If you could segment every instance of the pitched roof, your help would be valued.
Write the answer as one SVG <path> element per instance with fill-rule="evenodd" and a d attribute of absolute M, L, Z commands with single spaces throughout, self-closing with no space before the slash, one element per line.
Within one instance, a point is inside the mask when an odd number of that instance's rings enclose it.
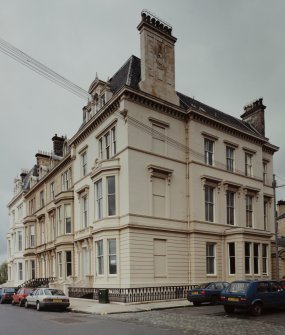
<path fill-rule="evenodd" d="M 198 109 L 201 113 L 216 120 L 227 124 L 235 128 L 258 136 L 263 137 L 257 130 L 248 123 L 240 119 L 220 111 L 188 96 L 179 92 L 176 92 L 180 100 L 180 107 L 181 107 L 187 110 L 191 107 Z M 132 55 L 124 64 L 114 75 L 109 81 L 113 95 L 121 88 L 125 85 L 129 86 L 135 89 L 139 89 L 139 83 L 141 79 L 141 61 L 137 56 Z"/>
<path fill-rule="evenodd" d="M 140 59 L 133 55 L 124 63 L 124 64 L 113 76 L 109 81 L 111 90 L 114 95 L 117 91 L 118 91 L 125 85 L 129 86 L 135 89 L 139 89 L 138 83 L 140 82 L 141 74 Z"/>

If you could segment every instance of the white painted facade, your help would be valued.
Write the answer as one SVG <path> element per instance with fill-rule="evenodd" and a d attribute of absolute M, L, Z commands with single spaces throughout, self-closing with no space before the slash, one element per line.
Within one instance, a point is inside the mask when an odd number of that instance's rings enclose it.
<path fill-rule="evenodd" d="M 143 18 L 138 28 L 141 35 L 141 62 L 133 57 L 106 83 L 96 78 L 89 88 L 91 99 L 83 109 L 84 122 L 76 134 L 65 144 L 69 149 L 57 165 L 47 165 L 47 173 L 25 194 L 25 204 L 29 209 L 24 219 L 26 242 L 31 240 L 31 226 L 35 227 L 35 245 L 26 248 L 24 255 L 26 262 L 36 261 L 36 277 L 55 277 L 54 285 L 66 287 L 125 288 L 197 284 L 212 280 L 258 279 L 272 277 L 271 248 L 274 233 L 272 176 L 273 172 L 273 153 L 279 149 L 270 144 L 265 136 L 240 120 L 223 116 L 220 111 L 212 112 L 211 108 L 175 92 L 174 38 L 168 30 L 162 31 Z M 261 121 L 265 107 L 260 100 L 247 107 L 246 114 L 251 116 L 251 106 Z M 134 69 L 138 72 L 135 62 L 140 65 L 141 79 L 134 88 L 129 72 Z M 122 86 L 117 89 L 114 82 L 121 80 L 126 64 L 130 67 L 127 78 Z M 70 168 L 70 179 L 67 190 L 63 187 L 62 176 Z M 66 207 L 70 205 L 70 214 L 61 214 Z M 54 183 L 54 196 L 50 197 L 51 183 Z M 41 204 L 41 194 L 45 194 L 45 202 Z M 66 226 L 71 219 L 71 230 Z"/>

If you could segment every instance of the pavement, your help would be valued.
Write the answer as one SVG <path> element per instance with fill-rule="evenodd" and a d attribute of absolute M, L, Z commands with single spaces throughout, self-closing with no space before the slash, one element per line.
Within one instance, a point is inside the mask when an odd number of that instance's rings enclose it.
<path fill-rule="evenodd" d="M 100 303 L 96 300 L 75 298 L 70 298 L 70 311 L 73 312 L 91 314 L 96 314 L 103 315 L 110 314 L 129 313 L 142 312 L 154 310 L 158 310 L 185 307 L 193 304 L 187 301 L 187 299 L 175 300 L 154 302 L 140 303 L 133 303 L 129 304 L 123 303 Z"/>

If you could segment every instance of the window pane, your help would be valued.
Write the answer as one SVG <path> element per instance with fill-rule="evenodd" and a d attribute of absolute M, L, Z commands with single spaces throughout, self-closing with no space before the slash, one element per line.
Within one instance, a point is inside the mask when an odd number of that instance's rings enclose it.
<path fill-rule="evenodd" d="M 108 214 L 109 216 L 117 214 L 116 213 L 116 201 L 115 188 L 115 176 L 110 176 L 112 177 L 107 177 L 107 182 L 108 200 Z"/>
<path fill-rule="evenodd" d="M 108 245 L 109 253 L 109 274 L 116 274 L 117 272 L 116 252 L 116 239 L 109 239 L 108 241 L 109 247 Z"/>

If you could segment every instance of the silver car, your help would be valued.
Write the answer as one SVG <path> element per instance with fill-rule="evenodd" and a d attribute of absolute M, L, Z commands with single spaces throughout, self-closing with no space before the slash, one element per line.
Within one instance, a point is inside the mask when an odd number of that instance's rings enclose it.
<path fill-rule="evenodd" d="M 28 308 L 33 306 L 34 307 L 39 311 L 45 308 L 64 309 L 68 308 L 70 304 L 69 299 L 62 291 L 58 289 L 48 288 L 38 288 L 29 295 L 26 298 L 25 307 Z"/>

